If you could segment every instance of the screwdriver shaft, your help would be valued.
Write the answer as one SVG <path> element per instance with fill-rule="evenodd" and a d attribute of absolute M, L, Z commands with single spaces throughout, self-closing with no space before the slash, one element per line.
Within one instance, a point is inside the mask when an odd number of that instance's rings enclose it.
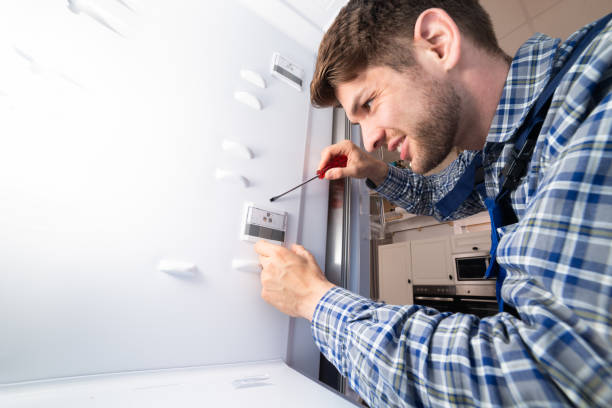
<path fill-rule="evenodd" d="M 270 198 L 271 203 L 272 202 L 281 197 L 293 191 L 311 181 L 319 177 L 320 176 L 316 175 L 315 176 L 308 180 L 285 192 L 281 194 L 274 197 Z"/>

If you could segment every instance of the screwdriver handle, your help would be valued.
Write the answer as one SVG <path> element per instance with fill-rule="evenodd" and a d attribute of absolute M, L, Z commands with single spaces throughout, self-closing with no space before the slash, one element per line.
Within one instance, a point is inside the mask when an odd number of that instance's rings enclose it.
<path fill-rule="evenodd" d="M 330 160 L 326 166 L 316 172 L 317 175 L 319 179 L 323 179 L 325 177 L 325 173 L 329 170 L 333 168 L 339 167 L 344 168 L 346 167 L 348 159 L 346 155 L 339 155 L 334 157 Z"/>
<path fill-rule="evenodd" d="M 271 198 L 270 201 L 272 202 L 292 191 L 293 191 L 307 183 L 317 178 L 322 179 L 324 178 L 325 174 L 329 169 L 337 167 L 346 167 L 347 163 L 347 156 L 343 155 L 333 157 L 323 169 L 317 170 L 316 175 L 310 179 L 287 191 L 281 194 Z"/>

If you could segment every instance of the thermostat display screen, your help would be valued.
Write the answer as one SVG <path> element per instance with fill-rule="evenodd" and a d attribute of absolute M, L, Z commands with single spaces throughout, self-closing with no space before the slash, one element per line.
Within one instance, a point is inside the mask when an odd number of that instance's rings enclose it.
<path fill-rule="evenodd" d="M 252 204 L 246 204 L 242 235 L 242 239 L 250 241 L 255 241 L 263 239 L 282 244 L 285 240 L 285 236 L 287 228 L 287 215 L 285 212 L 273 211 L 258 207 Z"/>

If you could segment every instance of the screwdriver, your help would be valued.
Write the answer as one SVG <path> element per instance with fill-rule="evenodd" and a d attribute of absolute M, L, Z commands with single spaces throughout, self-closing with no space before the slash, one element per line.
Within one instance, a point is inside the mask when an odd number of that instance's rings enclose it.
<path fill-rule="evenodd" d="M 326 166 L 319 170 L 317 170 L 316 175 L 308 180 L 285 192 L 281 194 L 274 197 L 270 198 L 271 203 L 272 202 L 285 195 L 292 191 L 293 191 L 302 186 L 313 180 L 318 178 L 323 179 L 327 171 L 333 168 L 340 167 L 344 168 L 347 164 L 347 156 L 343 155 L 338 155 L 331 159 Z"/>

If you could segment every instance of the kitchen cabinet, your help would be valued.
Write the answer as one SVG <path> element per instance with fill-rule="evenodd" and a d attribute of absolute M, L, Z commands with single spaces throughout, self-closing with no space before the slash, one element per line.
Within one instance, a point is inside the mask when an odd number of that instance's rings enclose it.
<path fill-rule="evenodd" d="M 460 234 L 453 236 L 451 241 L 452 245 L 452 254 L 463 253 L 461 254 L 469 253 L 484 252 L 489 253 L 491 246 L 491 231 L 482 231 L 480 232 L 475 232 Z"/>
<path fill-rule="evenodd" d="M 454 284 L 454 278 L 452 270 L 451 247 L 451 241 L 450 237 L 443 237 L 428 239 L 410 241 L 411 251 L 411 271 L 414 285 L 450 285 Z"/>
<path fill-rule="evenodd" d="M 379 300 L 384 301 L 390 304 L 413 304 L 412 277 L 410 259 L 410 241 L 386 245 L 382 245 L 378 247 L 379 279 Z"/>
<path fill-rule="evenodd" d="M 491 245 L 490 232 L 483 231 L 457 235 L 415 240 L 379 246 L 379 286 L 380 300 L 394 304 L 413 304 L 413 285 L 429 285 L 444 286 L 456 284 L 453 268 L 453 254 L 462 253 L 487 254 Z"/>

